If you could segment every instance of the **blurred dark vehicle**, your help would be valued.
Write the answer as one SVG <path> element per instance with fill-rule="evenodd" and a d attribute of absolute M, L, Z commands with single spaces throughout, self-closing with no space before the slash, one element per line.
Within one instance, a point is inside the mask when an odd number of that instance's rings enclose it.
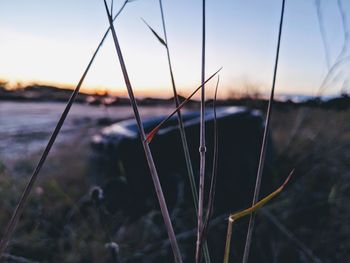
<path fill-rule="evenodd" d="M 152 209 L 158 209 L 158 204 L 141 143 L 138 134 L 136 122 L 132 119 L 116 123 L 102 130 L 100 134 L 95 135 L 92 140 L 93 153 L 91 159 L 91 176 L 93 183 L 101 186 L 104 190 L 107 208 L 111 211 L 122 210 L 132 217 L 137 217 Z M 214 206 L 214 213 L 219 214 L 243 208 L 250 204 L 253 192 L 264 123 L 261 113 L 258 111 L 235 107 L 222 107 L 217 110 L 217 116 L 219 131 L 219 154 L 216 198 Z M 176 116 L 173 116 L 163 127 L 153 139 L 150 145 L 168 206 L 171 211 L 180 201 L 192 205 L 192 199 L 184 155 Z M 184 124 L 196 180 L 198 180 L 199 154 L 199 112 L 189 111 L 183 113 Z M 212 168 L 214 135 L 213 130 L 214 115 L 212 110 L 206 110 L 206 124 L 207 156 L 206 167 L 207 185 L 206 190 L 208 190 Z M 167 116 L 143 119 L 144 129 L 148 132 Z M 271 178 L 265 178 L 269 185 L 263 185 L 263 192 L 270 192 L 273 188 L 272 182 L 277 180 Z M 270 150 L 267 155 L 266 176 L 271 176 L 267 170 L 272 159 Z"/>

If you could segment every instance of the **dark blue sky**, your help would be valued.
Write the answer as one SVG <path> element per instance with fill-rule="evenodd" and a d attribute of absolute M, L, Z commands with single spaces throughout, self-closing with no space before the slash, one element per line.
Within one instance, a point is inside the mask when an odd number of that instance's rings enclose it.
<path fill-rule="evenodd" d="M 78 80 L 108 24 L 102 0 L 63 0 L 59 1 L 47 0 L 1 0 L 0 5 L 0 78 L 9 79 L 13 84 L 17 81 L 26 82 L 36 81 L 69 84 L 75 84 Z M 271 87 L 272 73 L 281 4 L 281 0 L 207 0 L 207 76 L 220 67 L 224 67 L 221 74 L 221 94 L 225 95 L 235 92 L 257 91 L 266 92 Z M 287 0 L 276 90 L 280 93 L 312 94 L 317 91 L 328 71 L 323 44 L 318 23 L 315 0 Z M 170 82 L 165 51 L 139 18 L 143 17 L 157 32 L 162 33 L 158 0 L 139 0 L 129 4 L 115 24 L 132 82 L 139 95 L 171 95 Z M 200 82 L 201 26 L 201 1 L 165 0 L 163 4 L 165 11 L 170 49 L 173 60 L 176 81 L 179 89 L 183 94 L 187 93 Z M 86 81 L 85 88 L 98 89 L 107 89 L 120 93 L 124 92 L 123 81 L 111 38 L 108 38 Z M 350 0 L 320 0 L 320 9 L 323 17 L 330 60 L 330 64 L 334 63 L 343 46 L 344 33 L 338 2 L 343 5 L 347 27 L 350 27 Z M 326 85 L 326 93 L 333 93 L 347 88 L 347 79 L 350 72 L 348 63 L 344 62 L 330 79 L 330 83 Z M 114 9 L 118 9 L 122 2 L 116 0 Z M 214 82 L 207 87 L 214 86 Z"/>

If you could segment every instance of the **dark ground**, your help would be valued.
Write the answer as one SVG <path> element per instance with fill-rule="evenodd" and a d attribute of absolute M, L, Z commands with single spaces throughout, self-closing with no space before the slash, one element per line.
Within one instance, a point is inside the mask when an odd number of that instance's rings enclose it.
<path fill-rule="evenodd" d="M 272 134 L 276 156 L 272 171 L 279 176 L 285 176 L 295 167 L 295 177 L 283 193 L 258 212 L 256 228 L 254 232 L 251 262 L 347 262 L 350 251 L 350 228 L 348 224 L 350 217 L 348 206 L 350 199 L 349 167 L 350 163 L 350 111 L 301 106 L 297 107 L 285 105 L 279 107 L 273 112 L 272 123 Z M 41 177 L 35 188 L 30 202 L 21 219 L 14 238 L 9 247 L 8 254 L 32 261 L 45 262 L 111 262 L 111 251 L 105 245 L 112 241 L 118 244 L 123 262 L 171 262 L 170 252 L 159 211 L 152 211 L 138 218 L 128 218 L 120 213 L 112 215 L 107 213 L 104 207 L 93 202 L 90 197 L 89 192 L 92 186 L 89 180 L 89 137 L 98 130 L 97 119 L 92 119 L 88 125 L 78 126 L 73 134 L 56 145 L 41 173 Z M 40 155 L 38 150 L 8 161 L 0 156 L 0 234 L 4 230 L 25 183 Z M 192 211 L 187 204 L 172 214 L 175 229 L 179 236 L 181 246 L 191 246 L 194 241 L 193 232 L 189 225 L 195 225 Z M 234 226 L 233 235 L 232 258 L 233 262 L 241 262 L 242 242 L 240 237 L 245 235 L 247 219 L 243 219 Z M 225 233 L 227 223 L 225 215 L 214 218 L 210 233 Z M 223 245 L 209 240 L 209 247 Z M 221 262 L 220 258 L 215 258 L 212 262 Z M 7 260 L 3 262 L 19 262 Z"/>

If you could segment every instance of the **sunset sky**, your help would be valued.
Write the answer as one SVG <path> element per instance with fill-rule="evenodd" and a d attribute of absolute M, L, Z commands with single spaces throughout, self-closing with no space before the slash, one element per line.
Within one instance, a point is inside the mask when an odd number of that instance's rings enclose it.
<path fill-rule="evenodd" d="M 24 84 L 32 82 L 75 86 L 108 25 L 102 0 L 13 0 L 9 1 L 1 0 L 0 5 L 0 78 L 7 80 L 14 86 L 18 81 Z M 222 66 L 221 79 L 221 94 L 226 95 L 236 92 L 254 91 L 267 92 L 271 85 L 279 19 L 281 4 L 281 0 L 207 0 L 207 77 Z M 317 18 L 315 0 L 287 0 L 276 90 L 280 93 L 315 94 L 327 72 L 324 48 Z M 127 5 L 120 17 L 116 20 L 115 25 L 132 83 L 138 96 L 171 96 L 170 80 L 164 47 L 156 40 L 142 21 L 141 16 L 158 32 L 162 33 L 158 0 L 138 0 Z M 201 28 L 201 1 L 197 0 L 190 1 L 180 0 L 175 1 L 163 0 L 166 19 L 170 50 L 173 61 L 176 82 L 181 94 L 186 94 L 200 83 Z M 117 94 L 125 94 L 124 83 L 111 36 L 109 37 L 98 56 L 85 82 L 84 88 L 91 90 L 108 90 Z M 334 62 L 343 45 L 344 33 L 337 1 L 320 0 L 331 64 Z M 326 93 L 333 93 L 348 88 L 349 64 L 344 63 L 335 80 L 327 89 Z M 347 21 L 347 27 L 350 28 L 350 1 L 342 0 Z M 115 1 L 115 10 L 119 9 L 123 1 Z M 214 81 L 207 86 L 209 91 L 214 85 Z"/>

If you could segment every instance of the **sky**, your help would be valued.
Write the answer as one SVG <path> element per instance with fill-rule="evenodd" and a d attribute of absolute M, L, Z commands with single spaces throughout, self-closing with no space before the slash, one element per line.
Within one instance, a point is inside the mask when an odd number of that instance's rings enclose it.
<path fill-rule="evenodd" d="M 10 85 L 36 83 L 75 86 L 108 26 L 108 21 L 102 0 L 10 0 L 0 0 L 0 79 L 8 80 Z M 268 93 L 271 87 L 281 6 L 281 0 L 206 0 L 207 23 L 206 50 L 206 75 L 209 76 L 219 68 L 224 67 L 220 73 L 220 95 L 225 96 L 250 92 Z M 326 42 L 322 41 L 316 9 L 315 0 L 287 0 L 285 14 L 276 87 L 276 92 L 280 94 L 316 94 L 329 69 L 325 54 L 328 53 L 330 66 L 335 63 L 344 43 L 344 33 L 341 14 L 337 4 L 338 0 L 320 0 L 320 8 L 323 19 Z M 140 96 L 155 96 L 166 97 L 172 94 L 165 48 L 160 44 L 141 20 L 142 17 L 162 36 L 162 26 L 158 0 L 139 0 L 129 3 L 115 22 L 115 26 L 135 93 Z M 173 65 L 176 83 L 180 94 L 187 95 L 199 85 L 201 77 L 201 22 L 202 0 L 180 1 L 163 0 L 169 46 Z M 119 95 L 125 95 L 126 91 L 112 38 L 108 37 L 84 83 L 83 89 L 91 91 L 107 91 Z M 336 69 L 329 82 L 324 88 L 324 94 L 338 93 L 343 90 L 350 91 L 348 86 L 350 73 L 348 60 L 344 60 Z M 350 28 L 350 0 L 339 0 L 343 6 L 346 28 Z M 207 84 L 208 96 L 212 94 L 215 84 L 215 80 Z M 123 1 L 115 1 L 113 9 L 118 10 Z M 346 48 L 345 56 L 350 53 Z M 328 46 L 325 52 L 324 42 Z"/>

